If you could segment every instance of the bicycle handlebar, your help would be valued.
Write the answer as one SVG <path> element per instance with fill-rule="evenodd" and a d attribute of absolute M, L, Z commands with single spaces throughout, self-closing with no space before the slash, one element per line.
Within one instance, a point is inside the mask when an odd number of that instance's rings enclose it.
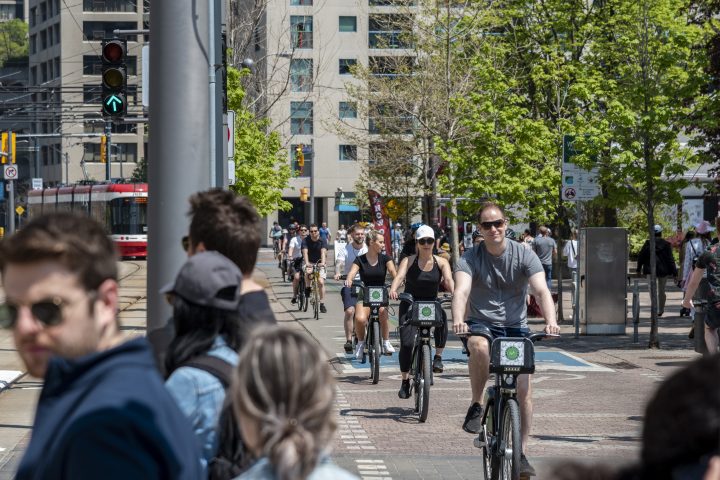
<path fill-rule="evenodd" d="M 411 293 L 403 292 L 398 294 L 398 300 L 403 301 L 414 304 L 415 300 Z M 441 304 L 450 303 L 452 300 L 452 295 L 444 294 L 443 297 L 438 298 L 434 300 Z"/>
<path fill-rule="evenodd" d="M 551 334 L 544 332 L 531 332 L 528 336 L 524 337 L 530 339 L 534 343 L 541 340 L 545 338 L 556 338 L 561 336 L 558 334 Z M 487 336 L 488 331 L 478 332 L 468 331 L 466 332 L 455 334 L 459 337 L 484 336 Z"/>

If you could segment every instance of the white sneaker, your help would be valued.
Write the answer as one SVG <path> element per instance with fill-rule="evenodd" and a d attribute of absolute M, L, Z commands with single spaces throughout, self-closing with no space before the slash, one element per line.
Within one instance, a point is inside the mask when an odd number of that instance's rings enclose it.
<path fill-rule="evenodd" d="M 356 359 L 358 360 L 362 360 L 363 352 L 364 352 L 365 342 L 363 341 L 358 341 L 356 346 L 355 355 Z"/>
<path fill-rule="evenodd" d="M 383 345 L 384 350 L 387 355 L 389 355 L 396 352 L 394 351 L 396 351 L 390 342 L 390 340 L 384 340 Z"/>

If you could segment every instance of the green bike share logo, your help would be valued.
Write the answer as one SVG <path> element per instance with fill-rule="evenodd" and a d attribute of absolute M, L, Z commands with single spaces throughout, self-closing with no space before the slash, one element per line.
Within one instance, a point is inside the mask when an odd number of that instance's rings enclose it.
<path fill-rule="evenodd" d="M 511 360 L 516 360 L 519 356 L 519 349 L 513 346 L 507 349 L 505 353 L 506 353 L 506 357 Z"/>
<path fill-rule="evenodd" d="M 420 320 L 435 320 L 435 304 L 421 304 L 419 307 L 418 316 Z"/>
<path fill-rule="evenodd" d="M 501 345 L 501 364 L 507 366 L 520 366 L 524 365 L 524 346 L 523 342 L 511 341 L 504 341 Z"/>
<path fill-rule="evenodd" d="M 432 311 L 432 309 L 431 308 L 426 306 L 422 308 L 421 313 L 423 317 L 428 317 L 431 315 Z"/>
<path fill-rule="evenodd" d="M 381 299 L 382 297 L 382 293 L 378 290 L 374 290 L 371 292 L 371 296 L 372 300 L 376 301 Z"/>

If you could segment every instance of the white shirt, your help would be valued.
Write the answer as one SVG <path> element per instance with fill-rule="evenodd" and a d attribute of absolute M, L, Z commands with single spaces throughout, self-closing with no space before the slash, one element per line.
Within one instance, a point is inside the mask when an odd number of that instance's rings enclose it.
<path fill-rule="evenodd" d="M 577 240 L 570 240 L 565 243 L 563 251 L 563 255 L 567 257 L 567 264 L 569 268 L 573 269 L 577 268 Z"/>
<path fill-rule="evenodd" d="M 292 260 L 302 257 L 302 252 L 301 248 L 302 244 L 302 237 L 299 235 L 297 235 L 290 240 L 289 251 L 292 250 Z"/>
<path fill-rule="evenodd" d="M 343 264 L 344 268 L 343 274 L 346 275 L 348 274 L 351 268 L 356 257 L 360 256 L 367 252 L 367 247 L 364 242 L 360 249 L 356 249 L 353 242 L 345 244 L 345 248 L 340 250 L 337 258 L 336 265 Z M 359 273 L 356 277 L 356 280 L 359 276 Z"/>

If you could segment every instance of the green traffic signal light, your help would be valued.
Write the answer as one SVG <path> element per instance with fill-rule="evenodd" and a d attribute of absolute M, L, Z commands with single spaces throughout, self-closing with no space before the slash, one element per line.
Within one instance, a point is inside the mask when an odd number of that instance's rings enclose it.
<path fill-rule="evenodd" d="M 126 97 L 127 81 L 127 72 L 125 63 L 127 52 L 127 41 L 116 38 L 114 39 L 103 39 L 101 53 L 102 67 L 101 81 L 102 85 L 102 102 L 101 109 L 103 116 L 116 118 L 125 116 L 127 109 Z"/>
<path fill-rule="evenodd" d="M 126 109 L 125 96 L 120 93 L 112 94 L 103 98 L 102 110 L 104 115 L 111 116 L 119 116 L 124 114 Z"/>

